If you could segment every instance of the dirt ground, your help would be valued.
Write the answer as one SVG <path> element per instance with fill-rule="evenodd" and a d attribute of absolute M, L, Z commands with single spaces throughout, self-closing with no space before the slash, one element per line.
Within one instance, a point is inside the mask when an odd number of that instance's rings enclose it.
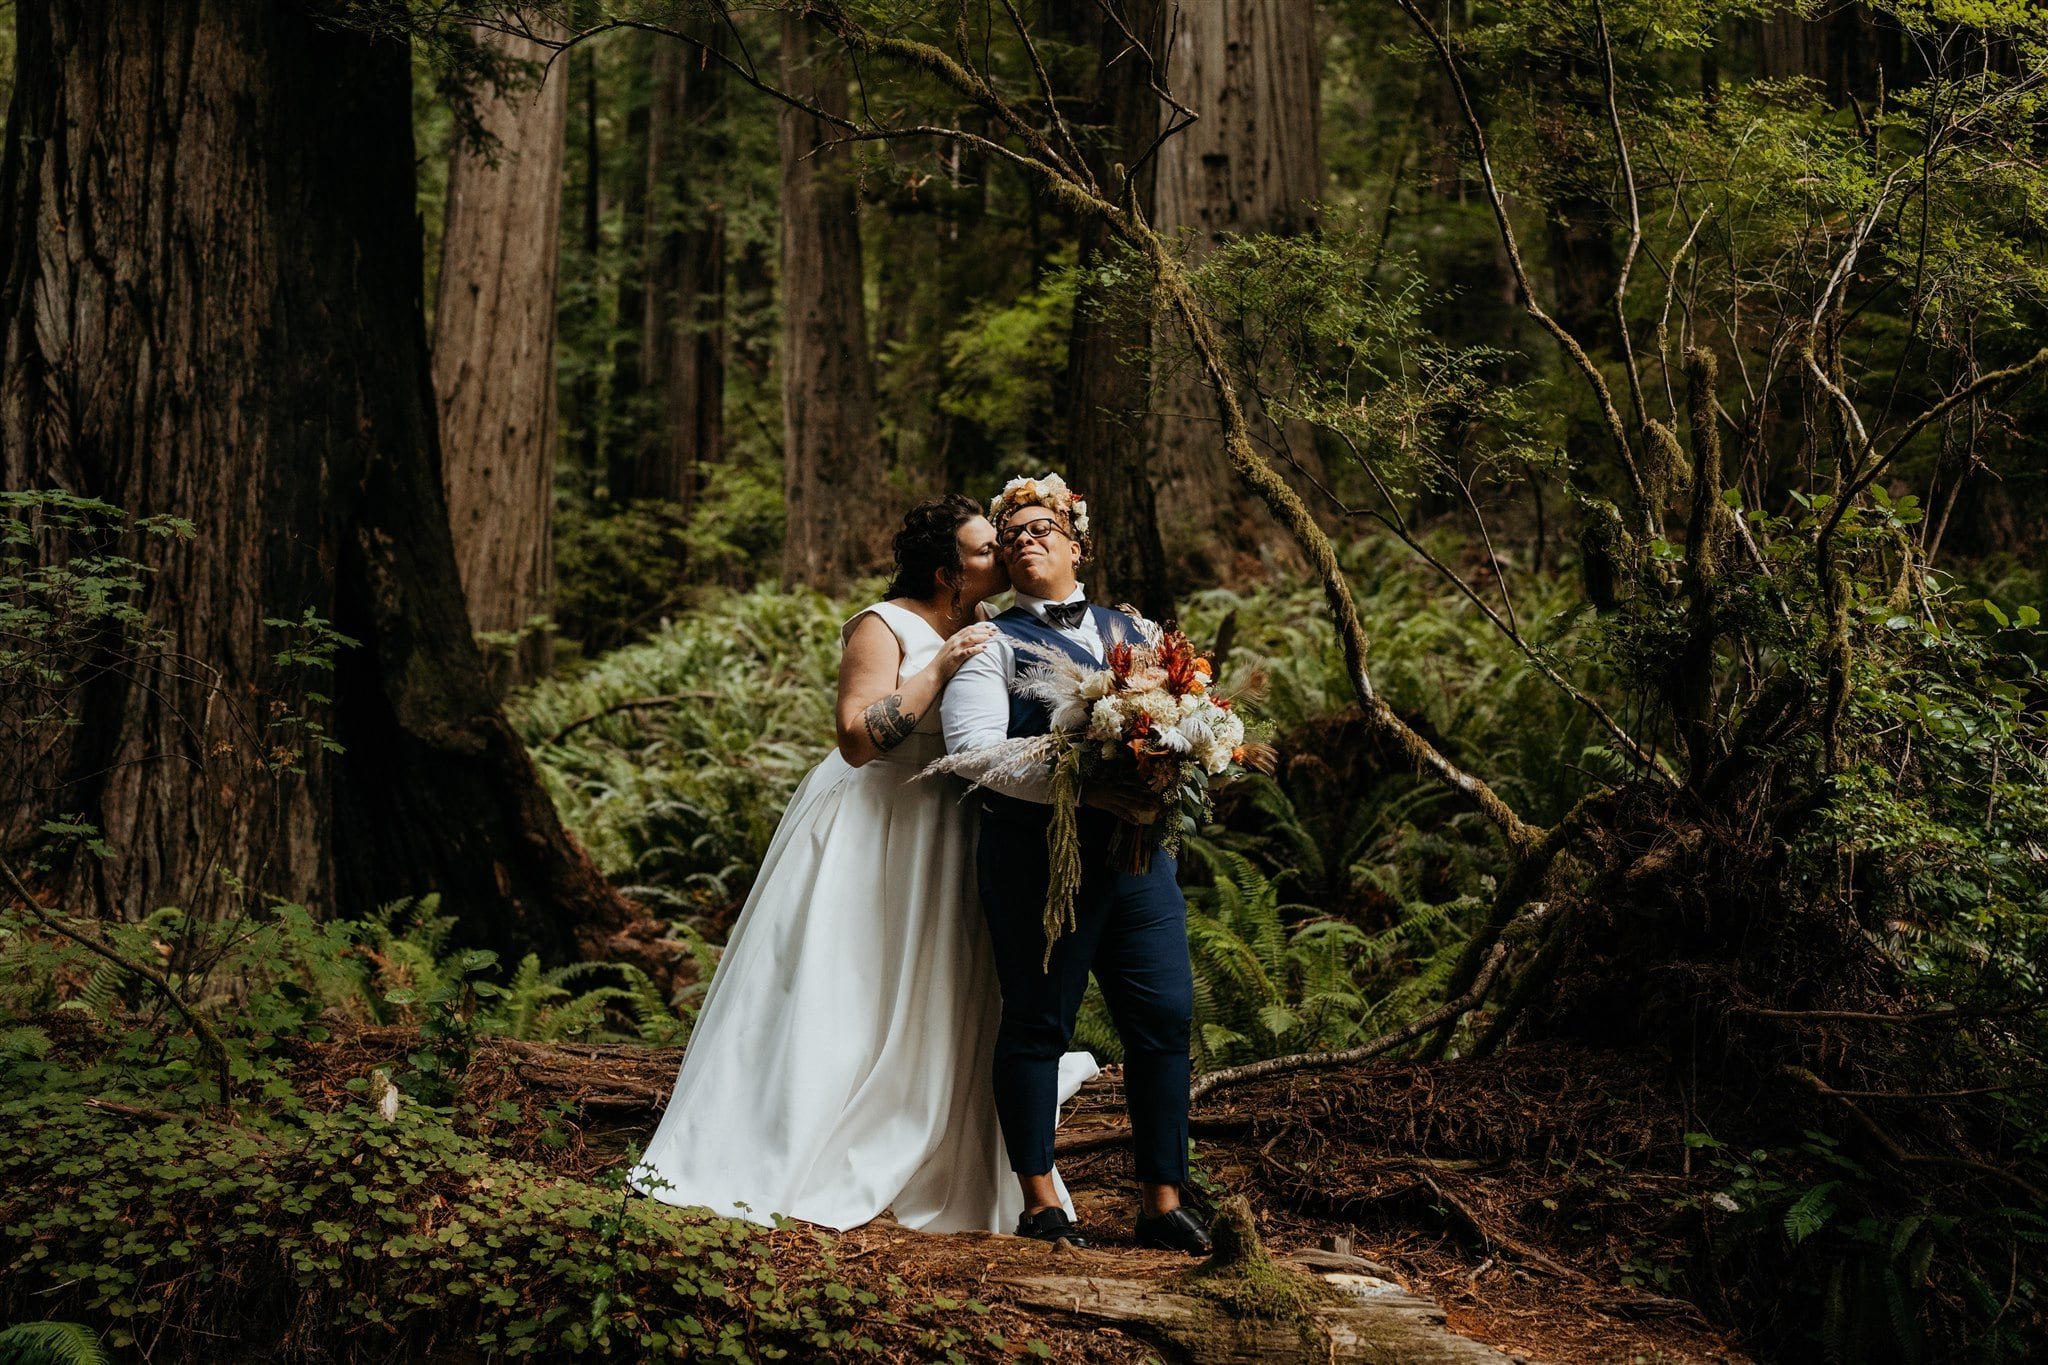
<path fill-rule="evenodd" d="M 1402 1286 L 1439 1304 L 1451 1329 L 1520 1359 L 1551 1365 L 1690 1365 L 1751 1359 L 1681 1293 L 1717 1184 L 1685 1145 L 1688 1107 L 1654 1066 L 1633 1054 L 1525 1047 L 1491 1060 L 1430 1064 L 1391 1062 L 1281 1076 L 1211 1094 L 1194 1107 L 1195 1201 L 1241 1193 L 1251 1201 L 1262 1239 L 1278 1255 L 1332 1245 L 1379 1264 Z M 1119 1076 L 1112 1067 L 1080 1093 L 1062 1118 L 1059 1164 L 1093 1248 L 1084 1252 L 995 1235 L 926 1236 L 883 1219 L 830 1239 L 841 1272 L 890 1293 L 977 1301 L 989 1307 L 965 1353 L 978 1360 L 1022 1355 L 1036 1338 L 1061 1362 L 1176 1361 L 1172 1347 L 1086 1318 L 1017 1304 L 999 1282 L 1008 1275 L 1167 1276 L 1188 1262 L 1130 1244 L 1137 1194 L 1128 1159 Z M 538 1106 L 565 1102 L 579 1113 L 568 1148 L 531 1154 L 569 1175 L 594 1176 L 647 1138 L 666 1101 L 679 1053 L 618 1045 L 553 1046 L 487 1041 L 467 1089 L 480 1108 L 511 1098 L 528 1114 L 508 1131 L 539 1132 Z M 364 1030 L 316 1050 L 332 1087 L 412 1045 L 404 1030 Z M 770 1235 L 778 1259 L 795 1267 L 823 1255 L 816 1233 L 799 1226 Z M 895 1359 L 924 1360 L 914 1334 L 891 1328 L 876 1335 Z"/>
<path fill-rule="evenodd" d="M 1597 1131 L 1611 1159 L 1634 1157 L 1623 1178 L 1602 1169 L 1608 1202 L 1645 1184 L 1670 1197 L 1691 1180 L 1654 1170 L 1658 1156 L 1683 1153 L 1682 1131 L 1649 1132 L 1665 1106 L 1651 1093 L 1615 1095 L 1613 1068 L 1587 1069 L 1612 1058 L 1541 1054 L 1500 1064 L 1424 1068 L 1398 1064 L 1300 1075 L 1224 1092 L 1196 1109 L 1196 1162 L 1200 1180 L 1251 1199 L 1264 1241 L 1277 1254 L 1337 1245 L 1388 1268 L 1405 1287 L 1440 1304 L 1451 1329 L 1519 1358 L 1548 1365 L 1613 1362 L 1701 1365 L 1751 1359 L 1685 1300 L 1625 1284 L 1626 1260 L 1608 1238 L 1579 1236 L 1577 1246 L 1533 1234 L 1521 1209 L 1540 1210 L 1579 1184 L 1591 1160 L 1568 1143 Z M 1104 1260 L 1173 1261 L 1133 1248 L 1129 1235 L 1138 1197 L 1122 1135 L 1122 1095 L 1113 1070 L 1078 1096 L 1063 1124 L 1067 1147 L 1105 1142 L 1059 1159 L 1081 1221 Z"/>
<path fill-rule="evenodd" d="M 1275 1255 L 1337 1246 L 1386 1268 L 1403 1286 L 1440 1304 L 1450 1329 L 1522 1360 L 1549 1365 L 1718 1365 L 1751 1359 L 1686 1300 L 1637 1285 L 1646 1244 L 1629 1236 L 1637 1207 L 1654 1227 L 1712 1184 L 1684 1169 L 1682 1136 L 1654 1090 L 1633 1091 L 1604 1058 L 1562 1053 L 1489 1063 L 1427 1067 L 1398 1064 L 1281 1078 L 1217 1096 L 1195 1116 L 1198 1179 L 1215 1190 L 1249 1197 L 1263 1238 Z M 1078 1096 L 1063 1124 L 1061 1167 L 1092 1249 L 1078 1252 L 995 1235 L 927 1236 L 881 1220 L 840 1236 L 837 1257 L 848 1266 L 885 1266 L 919 1293 L 979 1298 L 1013 1355 L 1032 1337 L 1046 1343 L 1056 1361 L 1121 1362 L 1179 1359 L 1169 1346 L 1083 1317 L 1016 1305 L 999 1282 L 1006 1276 L 1036 1273 L 1163 1277 L 1187 1265 L 1185 1258 L 1135 1249 L 1129 1236 L 1138 1200 L 1123 1137 L 1120 1089 L 1113 1069 Z M 1600 1151 L 1575 1145 L 1597 1134 Z"/>

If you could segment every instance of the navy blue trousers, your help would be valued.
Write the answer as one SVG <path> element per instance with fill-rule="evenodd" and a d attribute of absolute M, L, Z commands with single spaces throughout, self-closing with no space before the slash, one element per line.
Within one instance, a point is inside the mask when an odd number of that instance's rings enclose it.
<path fill-rule="evenodd" d="M 1001 1022 L 994 1053 L 993 1081 L 999 1120 L 1013 1171 L 1039 1175 L 1053 1169 L 1058 1064 L 1072 1037 L 1090 971 L 1095 975 L 1124 1048 L 1125 1086 L 1138 1180 L 1178 1184 L 1187 1178 L 1192 986 L 1185 908 L 1172 857 L 1156 854 L 1147 872 L 1135 875 L 1113 871 L 1105 851 L 1112 820 L 1096 810 L 1081 811 L 1083 879 L 1076 903 L 1076 927 L 1058 939 L 1046 970 L 1043 915 L 1048 879 L 1044 807 L 989 798 L 978 849 L 978 884 L 1001 985 Z"/>

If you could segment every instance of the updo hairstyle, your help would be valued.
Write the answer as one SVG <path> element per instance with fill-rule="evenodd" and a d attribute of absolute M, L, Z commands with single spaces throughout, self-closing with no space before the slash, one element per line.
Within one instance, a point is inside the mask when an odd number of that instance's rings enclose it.
<path fill-rule="evenodd" d="M 973 499 L 960 494 L 951 494 L 919 503 L 908 511 L 892 542 L 895 572 L 885 594 L 889 598 L 929 599 L 939 591 L 941 571 L 961 569 L 957 531 L 960 526 L 983 515 L 982 507 Z"/>

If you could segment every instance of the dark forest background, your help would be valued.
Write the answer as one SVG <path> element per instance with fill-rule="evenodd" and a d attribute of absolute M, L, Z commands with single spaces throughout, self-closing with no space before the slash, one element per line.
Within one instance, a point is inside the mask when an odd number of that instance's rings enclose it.
<path fill-rule="evenodd" d="M 300 1352 L 310 1325 L 344 1321 L 435 1350 L 520 1321 L 522 1350 L 624 1351 L 929 1349 L 836 1313 L 838 1280 L 783 1284 L 741 1227 L 613 1212 L 622 1149 L 583 1158 L 590 1108 L 483 1090 L 480 1048 L 680 1045 L 789 792 L 830 743 L 838 623 L 880 592 L 889 534 L 917 499 L 1058 469 L 1092 502 L 1091 596 L 1178 620 L 1258 695 L 1282 768 L 1226 791 L 1186 860 L 1206 1092 L 1270 1099 L 1243 1167 L 1219 1138 L 1216 1186 L 1366 1238 L 1427 1221 L 1472 1252 L 1630 1295 L 1764 1359 L 2022 1358 L 2042 1341 L 2048 1226 L 2041 1077 L 2048 843 L 2041 606 L 2048 569 L 2048 40 L 2024 0 L 1485 4 L 1432 12 L 1402 0 L 905 0 L 541 6 L 17 0 L 0 8 L 0 508 L 0 1076 L 10 1077 L 0 1303 L 24 1320 L 57 1303 L 118 1347 L 172 1328 L 200 1356 L 214 1283 L 259 1284 Z M 559 1208 L 471 1214 L 540 1268 L 463 1268 L 412 1238 L 419 1182 L 395 1175 L 362 1226 L 330 1212 L 274 1144 L 396 1142 L 392 1160 L 479 1180 L 552 1155 L 512 1129 L 567 1143 Z M 1348 1110 L 1274 1129 L 1307 1155 L 1275 1175 L 1272 1076 L 1322 1075 L 1354 1098 L 1395 1074 L 1457 1091 L 1478 1069 L 1528 1112 L 1385 1133 Z M 1389 1149 L 1441 1164 L 1405 1205 L 1375 1183 Z M 684 1284 L 647 1270 L 682 1244 L 745 1269 Z M 222 1134 L 144 1114 L 229 1117 L 251 1188 L 215 1174 Z M 199 1228 L 207 1208 L 250 1207 L 244 1254 Z M 1113 1062 L 1116 1037 L 1091 999 L 1080 1041 Z M 753 1314 L 706 1287 L 768 1273 Z"/>

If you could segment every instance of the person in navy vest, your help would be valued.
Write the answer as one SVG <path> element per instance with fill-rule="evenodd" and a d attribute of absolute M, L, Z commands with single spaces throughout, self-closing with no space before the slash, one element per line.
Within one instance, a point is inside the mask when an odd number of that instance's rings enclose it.
<path fill-rule="evenodd" d="M 993 780 L 983 788 L 976 880 L 992 943 L 1003 1000 L 992 1068 L 997 1113 L 1009 1159 L 1026 1198 L 1017 1233 L 1051 1242 L 1086 1244 L 1059 1203 L 1053 1175 L 1058 1063 L 1071 1039 L 1090 971 L 1094 973 L 1125 1049 L 1125 1087 L 1143 1207 L 1135 1223 L 1139 1245 L 1205 1255 L 1212 1249 L 1207 1228 L 1179 1199 L 1187 1174 L 1192 980 L 1184 905 L 1173 857 L 1158 853 L 1145 873 L 1123 873 L 1107 854 L 1115 822 L 1149 823 L 1161 814 L 1155 797 L 1138 787 L 1096 784 L 1082 794 L 1079 818 L 1083 868 L 1074 928 L 1056 940 L 1047 963 L 1043 911 L 1048 889 L 1049 777 Z M 1077 574 L 1090 555 L 1085 504 L 1054 475 L 1013 481 L 990 509 L 1017 603 L 993 619 L 998 634 L 988 647 L 961 666 L 940 702 L 947 750 L 956 754 L 1050 729 L 1044 705 L 1012 694 L 1020 642 L 1050 645 L 1099 666 L 1111 643 L 1138 635 L 1127 616 L 1086 602 Z"/>

